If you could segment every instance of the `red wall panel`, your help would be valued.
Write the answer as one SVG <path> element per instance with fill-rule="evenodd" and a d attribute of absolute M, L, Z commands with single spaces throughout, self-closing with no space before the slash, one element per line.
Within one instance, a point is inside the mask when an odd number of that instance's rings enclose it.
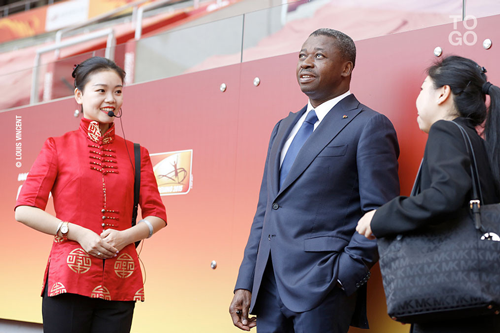
<path fill-rule="evenodd" d="M 299 90 L 295 77 L 296 53 L 126 87 L 122 122 L 127 139 L 141 143 L 153 154 L 186 150 L 193 150 L 193 186 L 188 194 L 162 197 L 168 212 L 169 226 L 145 242 L 140 256 L 146 267 L 146 303 L 137 304 L 133 332 L 234 332 L 227 309 L 255 209 L 270 132 L 275 123 L 290 112 L 298 111 L 308 100 Z M 452 46 L 447 38 L 454 29 L 452 24 L 357 42 L 358 56 L 351 89 L 360 101 L 388 116 L 396 127 L 401 148 L 400 173 L 403 194 L 408 194 L 422 156 L 426 136 L 417 129 L 415 103 L 426 68 L 436 59 L 432 52 L 436 46 L 442 46 L 445 55 L 453 53 L 473 58 L 488 70 L 491 82 L 500 84 L 497 47 L 487 51 L 481 45 L 483 39 L 500 40 L 499 16 L 480 19 L 474 31 L 479 39 L 476 45 Z M 1 235 L 0 252 L 0 293 L 5 301 L 0 303 L 0 318 L 40 322 L 40 293 L 43 272 L 52 238 L 38 233 L 14 221 L 13 210 L 17 191 L 22 182 L 18 180 L 18 174 L 28 172 L 45 139 L 78 128 L 79 120 L 72 115 L 77 106 L 72 98 L 0 113 L 1 164 L 2 186 L 0 192 Z M 409 328 L 393 322 L 387 317 L 380 275 L 376 266 L 369 285 L 369 316 L 373 332 L 407 332 Z M 21 117 L 21 139 L 16 141 L 16 117 Z M 17 160 L 16 145 L 20 141 L 22 158 Z M 214 270 L 209 267 L 212 260 L 217 260 L 218 267 Z M 222 82 L 228 86 L 225 92 L 218 90 Z M 257 87 L 252 83 L 257 76 L 261 82 Z M 121 122 L 117 120 L 118 132 L 121 136 Z M 362 332 L 353 328 L 350 332 Z"/>

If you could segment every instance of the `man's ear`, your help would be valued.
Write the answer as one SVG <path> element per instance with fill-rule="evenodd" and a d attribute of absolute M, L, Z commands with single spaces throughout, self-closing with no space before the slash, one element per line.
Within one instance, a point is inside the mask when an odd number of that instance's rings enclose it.
<path fill-rule="evenodd" d="M 350 61 L 348 61 L 344 63 L 343 68 L 342 75 L 343 77 L 347 77 L 351 75 L 353 68 L 354 67 L 352 62 Z"/>

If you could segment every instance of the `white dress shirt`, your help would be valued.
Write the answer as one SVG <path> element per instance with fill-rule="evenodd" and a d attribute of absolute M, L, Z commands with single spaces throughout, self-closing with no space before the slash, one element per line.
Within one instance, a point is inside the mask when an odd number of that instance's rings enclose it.
<path fill-rule="evenodd" d="M 281 167 L 287 152 L 293 140 L 306 118 L 308 113 L 312 110 L 315 110 L 318 120 L 314 125 L 314 131 L 316 129 L 327 114 L 335 105 L 343 99 L 352 93 L 349 91 L 343 94 L 325 102 L 315 108 L 314 109 L 309 100 L 306 111 L 300 118 L 290 133 L 285 143 L 281 152 L 280 161 L 280 167 Z"/>

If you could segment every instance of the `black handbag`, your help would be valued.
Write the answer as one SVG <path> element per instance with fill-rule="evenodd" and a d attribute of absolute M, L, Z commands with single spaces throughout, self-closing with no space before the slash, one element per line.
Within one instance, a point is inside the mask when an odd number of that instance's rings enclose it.
<path fill-rule="evenodd" d="M 464 208 L 447 221 L 427 227 L 422 231 L 377 239 L 380 258 L 380 265 L 389 316 L 394 320 L 405 323 L 420 323 L 493 314 L 500 315 L 500 236 L 500 204 L 481 205 L 482 197 L 476 161 L 471 141 L 466 131 L 459 125 L 453 122 L 460 128 L 468 151 L 471 157 L 472 199 L 468 208 Z M 420 169 L 411 195 L 420 193 Z"/>

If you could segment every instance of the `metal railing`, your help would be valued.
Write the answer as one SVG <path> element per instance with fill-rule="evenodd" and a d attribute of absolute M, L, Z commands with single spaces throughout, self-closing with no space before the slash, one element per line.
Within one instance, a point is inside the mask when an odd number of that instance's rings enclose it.
<path fill-rule="evenodd" d="M 142 6 L 137 10 L 137 14 L 135 18 L 135 26 L 136 24 L 135 33 L 135 39 L 138 40 L 141 38 L 142 32 L 142 21 L 144 12 L 150 10 L 163 6 L 170 3 L 177 2 L 179 1 L 171 0 L 160 0 L 149 4 Z"/>
<path fill-rule="evenodd" d="M 31 91 L 30 98 L 30 104 L 34 104 L 38 102 L 39 91 L 38 86 L 39 77 L 38 69 L 40 65 L 40 59 L 42 54 L 55 50 L 56 59 L 59 59 L 60 53 L 60 49 L 82 43 L 94 39 L 108 36 L 105 53 L 105 57 L 111 60 L 115 59 L 114 58 L 113 48 L 116 44 L 116 40 L 114 30 L 110 28 L 105 30 L 89 33 L 63 42 L 62 38 L 65 33 L 91 25 L 103 20 L 114 16 L 130 8 L 133 8 L 132 18 L 132 22 L 139 21 L 141 22 L 139 26 L 142 33 L 142 19 L 145 6 L 139 8 L 139 6 L 150 0 L 139 0 L 119 7 L 113 10 L 95 17 L 88 21 L 67 27 L 56 32 L 55 43 L 49 46 L 40 48 L 36 50 L 35 62 L 33 70 Z M 173 4 L 183 0 L 161 0 L 146 6 L 146 10 L 157 8 L 170 3 Z M 44 90 L 44 99 L 50 99 L 50 91 Z M 52 79 L 46 77 L 49 81 Z"/>
<path fill-rule="evenodd" d="M 181 1 L 179 0 L 161 0 L 142 6 L 138 9 L 137 14 L 135 21 L 136 28 L 135 29 L 135 40 L 140 40 L 142 36 L 142 23 L 144 12 L 169 4 L 173 4 Z M 193 5 L 195 9 L 199 7 L 200 0 L 193 0 Z M 222 0 L 217 0 L 217 6 L 222 7 Z"/>
<path fill-rule="evenodd" d="M 109 28 L 104 30 L 98 31 L 74 38 L 70 40 L 47 46 L 36 50 L 35 64 L 33 70 L 31 90 L 30 100 L 30 104 L 34 104 L 38 102 L 38 69 L 40 65 L 40 58 L 42 54 L 55 50 L 71 46 L 94 39 L 100 38 L 108 36 L 105 53 L 105 57 L 111 60 L 115 59 L 114 58 L 114 51 L 113 49 L 116 43 L 115 35 L 113 29 Z"/>
<path fill-rule="evenodd" d="M 61 43 L 63 35 L 71 31 L 90 25 L 94 24 L 104 19 L 110 18 L 110 17 L 114 16 L 119 13 L 130 8 L 133 8 L 132 20 L 134 21 L 136 14 L 138 6 L 150 0 L 138 0 L 119 7 L 115 9 L 95 17 L 82 23 L 76 24 L 57 31 L 55 37 L 55 41 L 56 45 Z M 55 55 L 58 59 L 60 54 L 59 48 L 55 48 Z"/>
<path fill-rule="evenodd" d="M 40 67 L 45 63 L 41 63 L 45 60 L 42 55 L 47 52 L 56 50 L 90 40 L 90 39 L 108 36 L 108 42 L 106 46 L 106 57 L 113 58 L 114 56 L 114 49 L 112 46 L 117 42 L 114 38 L 114 33 L 108 28 L 107 32 L 100 32 L 89 34 L 81 38 L 74 36 L 72 37 L 70 42 L 59 42 L 53 45 L 47 47 L 43 47 L 36 51 L 35 66 L 32 70 L 32 78 L 31 87 L 27 87 L 30 92 L 30 104 L 38 103 L 38 100 L 42 100 L 42 90 L 43 92 L 43 101 L 52 98 L 52 94 L 57 90 L 53 90 L 49 83 L 56 74 L 51 73 L 50 68 L 46 71 L 45 78 L 41 77 L 44 68 Z M 115 15 L 125 8 L 124 7 L 134 6 L 135 12 L 136 20 L 131 22 L 128 16 L 125 21 L 133 27 L 136 26 L 136 27 L 140 26 L 141 32 L 136 37 L 141 38 L 142 30 L 142 24 L 144 24 L 144 17 L 148 15 L 145 13 L 146 9 L 141 10 L 140 20 L 139 17 L 139 9 L 137 5 L 145 2 L 147 0 L 140 0 L 125 6 L 123 6 L 113 12 L 113 14 L 108 13 L 84 24 L 80 24 L 61 30 L 61 35 L 66 32 L 82 27 L 89 24 L 95 24 L 95 21 L 100 20 L 106 17 Z M 144 60 L 146 53 L 143 52 L 142 59 L 138 57 L 135 61 L 136 52 L 142 45 L 144 50 L 150 44 L 146 41 L 142 44 L 138 44 L 138 48 L 125 49 L 125 60 L 124 65 L 127 71 L 133 75 L 137 66 L 136 64 L 141 62 L 149 64 L 149 60 L 147 61 Z M 148 80 L 157 79 L 170 76 L 182 74 L 186 69 L 182 68 L 181 70 L 165 72 L 165 76 L 154 76 L 157 74 L 152 72 L 150 76 L 143 75 L 140 82 L 144 82 Z M 252 25 L 258 24 L 258 22 L 245 26 L 248 22 L 243 14 L 243 22 L 241 30 L 241 38 L 244 38 L 252 32 Z M 287 9 L 288 0 L 280 0 L 281 4 L 281 24 L 284 25 L 286 21 Z M 208 0 L 192 0 L 190 1 L 185 1 L 186 5 L 188 3 L 196 8 L 201 3 Z M 462 0 L 463 5 L 461 9 L 461 14 L 465 17 L 465 4 L 466 0 Z M 240 62 L 245 61 L 243 60 L 244 46 L 242 41 Z M 160 2 L 164 5 L 174 4 L 173 0 Z M 273 56 L 277 53 L 270 52 L 263 55 L 264 56 Z M 191 68 L 187 66 L 193 66 L 194 62 L 187 64 L 185 68 Z M 259 57 L 249 56 L 250 59 L 259 59 Z M 217 0 L 218 4 L 227 1 Z M 45 85 L 46 89 L 42 89 L 41 85 Z M 213 54 L 209 51 L 207 57 Z M 128 70 L 127 66 L 132 66 L 130 70 Z M 175 47 L 169 47 L 169 49 L 175 49 Z M 443 24 L 448 21 L 443 20 Z M 226 50 L 220 54 L 225 54 Z M 128 75 L 127 78 L 134 77 Z M 128 85 L 133 82 L 127 82 Z M 140 21 L 140 25 L 136 24 Z M 92 29 L 96 29 L 94 26 Z M 163 58 L 168 59 L 168 57 Z"/>

